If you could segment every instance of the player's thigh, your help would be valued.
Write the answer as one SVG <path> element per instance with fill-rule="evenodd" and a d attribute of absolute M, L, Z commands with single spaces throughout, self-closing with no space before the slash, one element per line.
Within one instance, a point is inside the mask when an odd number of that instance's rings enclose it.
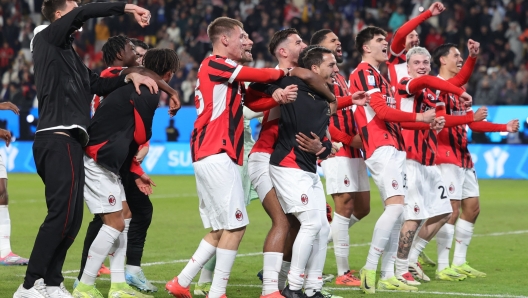
<path fill-rule="evenodd" d="M 406 170 L 408 187 L 404 202 L 404 219 L 409 221 L 418 220 L 423 220 L 429 218 L 429 211 L 425 202 L 425 196 L 429 194 L 428 189 L 428 181 L 425 180 L 425 166 L 413 160 L 407 159 L 406 162 Z"/>
<path fill-rule="evenodd" d="M 478 179 L 474 168 L 470 168 L 472 169 L 463 169 L 464 173 L 464 181 L 462 189 L 462 199 L 478 197 L 480 196 L 479 189 Z"/>
<path fill-rule="evenodd" d="M 270 154 L 258 152 L 250 154 L 248 161 L 248 170 L 249 178 L 257 193 L 262 203 L 270 191 L 273 187 L 269 172 L 269 168 Z"/>
<path fill-rule="evenodd" d="M 407 185 L 406 170 L 406 153 L 398 150 L 391 146 L 383 146 L 376 149 L 370 158 L 366 160 L 366 164 L 370 171 L 373 179 L 379 189 L 381 198 L 383 202 L 391 197 L 391 202 L 388 203 L 392 205 L 395 201 L 398 204 L 403 204 L 403 198 L 406 194 Z"/>
<path fill-rule="evenodd" d="M 427 185 L 426 194 L 424 198 L 430 217 L 435 217 L 444 214 L 448 214 L 452 213 L 452 208 L 449 197 L 449 188 L 445 184 L 438 166 L 434 165 L 424 167 L 425 171 L 425 175 L 424 182 Z"/>
<path fill-rule="evenodd" d="M 246 226 L 249 222 L 245 205 L 244 194 L 238 167 L 225 153 L 220 153 L 205 158 L 199 161 L 193 163 L 199 200 L 199 208 L 203 223 L 205 228 L 211 228 L 214 230 L 233 230 Z"/>
<path fill-rule="evenodd" d="M 440 170 L 444 184 L 447 188 L 447 194 L 450 200 L 461 200 L 463 197 L 463 187 L 465 178 L 465 174 L 464 169 L 456 165 L 452 164 L 441 164 L 437 166 Z"/>
<path fill-rule="evenodd" d="M 85 177 L 84 194 L 85 203 L 92 214 L 104 214 L 108 213 L 121 212 L 122 208 L 122 202 L 125 197 L 124 191 L 118 175 L 109 171 L 96 163 L 92 158 L 85 156 L 84 159 Z"/>

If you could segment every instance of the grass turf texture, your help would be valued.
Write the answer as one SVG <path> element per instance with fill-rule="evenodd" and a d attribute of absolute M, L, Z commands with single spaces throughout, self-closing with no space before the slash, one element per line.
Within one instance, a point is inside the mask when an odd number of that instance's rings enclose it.
<path fill-rule="evenodd" d="M 433 281 L 419 286 L 419 293 L 376 293 L 377 297 L 407 297 L 411 296 L 434 297 L 447 294 L 451 297 L 473 296 L 482 297 L 517 297 L 528 294 L 526 278 L 528 259 L 525 249 L 527 243 L 526 195 L 528 188 L 526 181 L 499 180 L 480 180 L 481 211 L 468 254 L 468 260 L 473 267 L 487 273 L 489 277 L 458 282 Z M 154 297 L 172 297 L 164 291 L 165 281 L 172 279 L 184 266 L 207 231 L 203 229 L 199 215 L 194 176 L 152 176 L 157 185 L 151 198 L 154 205 L 154 218 L 148 234 L 143 260 L 145 274 L 160 290 Z M 11 245 L 14 252 L 25 257 L 29 257 L 37 231 L 46 214 L 43 185 L 38 175 L 24 174 L 9 174 L 10 211 L 12 227 Z M 251 255 L 236 258 L 227 292 L 229 298 L 244 297 L 259 297 L 261 284 L 255 275 L 262 267 L 262 249 L 263 241 L 270 226 L 270 221 L 257 199 L 248 208 L 250 222 L 238 253 Z M 377 189 L 371 182 L 371 214 L 350 229 L 351 252 L 350 263 L 352 269 L 359 270 L 365 263 L 374 224 L 383 210 Z M 73 280 L 77 275 L 85 232 L 92 215 L 85 209 L 83 225 L 74 245 L 70 248 L 64 267 L 67 288 L 71 290 Z M 11 297 L 23 279 L 26 267 L 0 267 L 0 298 Z M 338 295 L 345 297 L 364 296 L 358 290 L 327 284 Z M 329 248 L 324 272 L 336 275 L 334 252 Z M 97 280 L 97 286 L 106 297 L 110 286 L 109 275 Z M 434 239 L 425 252 L 436 261 L 436 243 Z M 434 280 L 434 268 L 424 267 L 426 273 Z M 333 207 L 332 199 L 328 195 L 327 199 Z"/>

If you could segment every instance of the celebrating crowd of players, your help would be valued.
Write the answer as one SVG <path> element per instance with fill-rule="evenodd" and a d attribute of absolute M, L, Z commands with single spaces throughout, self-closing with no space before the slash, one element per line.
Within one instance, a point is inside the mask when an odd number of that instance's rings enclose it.
<path fill-rule="evenodd" d="M 477 178 L 467 146 L 466 124 L 476 132 L 517 131 L 520 125 L 516 119 L 504 124 L 486 123 L 487 108 L 471 111 L 472 97 L 461 87 L 469 80 L 479 51 L 479 42 L 468 40 L 469 57 L 465 63 L 455 45 L 443 44 L 431 54 L 421 46 L 415 29 L 421 22 L 444 11 L 444 6 L 437 1 L 425 12 L 404 24 L 389 43 L 382 28 L 366 27 L 356 35 L 356 48 L 363 59 L 347 80 L 339 73 L 338 64 L 343 61 L 339 38 L 330 30 L 316 31 L 307 47 L 294 28 L 275 32 L 268 49 L 279 60 L 276 68 L 255 69 L 243 65 L 252 61 L 252 43 L 240 22 L 223 16 L 211 22 L 207 31 L 214 50 L 200 65 L 195 94 L 197 117 L 191 137 L 191 149 L 201 216 L 205 228 L 210 229 L 182 271 L 164 286 L 174 297 L 189 298 L 191 281 L 202 270 L 193 294 L 217 298 L 225 297 L 229 276 L 249 219 L 246 209 L 250 199 L 249 180 L 272 222 L 263 247 L 262 288 L 261 298 L 340 297 L 323 290 L 323 272 L 329 240 L 334 242 L 338 285 L 360 287 L 366 293 L 375 293 L 375 289 L 398 291 L 417 291 L 421 281 L 429 282 L 418 261 L 433 263 L 422 251 L 436 234 L 438 246 L 438 267 L 435 278 L 452 282 L 487 275 L 469 266 L 466 256 L 479 210 L 479 192 Z M 146 234 L 153 213 L 149 197 L 154 182 L 141 170 L 141 146 L 148 146 L 154 113 L 159 101 L 158 87 L 171 96 L 170 114 L 174 117 L 180 105 L 176 92 L 166 84 L 180 66 L 176 52 L 166 49 L 147 49 L 146 45 L 123 36 L 111 37 L 102 49 L 107 68 L 100 77 L 85 67 L 73 49 L 69 36 L 89 18 L 132 13 L 141 26 L 148 25 L 151 13 L 134 5 L 119 3 L 94 3 L 80 7 L 70 0 L 44 3 L 43 12 L 52 23 L 48 28 L 39 28 L 33 41 L 40 121 L 33 151 L 38 171 L 46 186 L 46 197 L 49 213 L 37 236 L 24 282 L 12 297 L 103 297 L 94 284 L 106 256 L 110 257 L 111 285 L 109 297 L 153 297 L 138 291 L 154 292 L 158 290 L 145 277 L 140 266 Z M 366 263 L 356 278 L 349 266 L 349 228 L 370 213 L 370 191 L 367 167 L 379 191 L 385 208 L 375 225 Z M 83 197 L 94 218 L 87 231 L 80 273 L 72 294 L 64 287 L 61 269 L 67 251 L 79 231 Z M 248 150 L 244 120 L 262 115 L 262 128 L 257 142 Z M 7 239 L 0 239 L 1 263 L 18 264 L 29 262 L 12 253 Z M 329 224 L 325 192 L 316 169 L 319 162 L 326 178 L 326 193 L 334 199 L 335 211 Z M 389 79 L 382 76 L 379 70 L 381 63 L 388 63 Z M 454 236 L 456 241 L 453 263 L 449 265 L 449 253 Z M 438 76 L 429 75 L 433 61 L 439 68 Z M 49 168 L 61 168 L 63 175 L 55 175 Z M 381 257 L 381 277 L 375 275 Z M 63 97 L 74 104 L 62 105 Z"/>

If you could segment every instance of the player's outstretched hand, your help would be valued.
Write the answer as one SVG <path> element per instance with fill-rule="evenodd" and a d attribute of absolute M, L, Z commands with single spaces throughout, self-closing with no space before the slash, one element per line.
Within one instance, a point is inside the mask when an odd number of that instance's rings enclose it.
<path fill-rule="evenodd" d="M 144 174 L 135 180 L 136 184 L 141 192 L 145 194 L 145 195 L 149 195 L 153 193 L 152 186 L 156 186 L 156 185 L 146 173 Z"/>
<path fill-rule="evenodd" d="M 12 137 L 11 134 L 8 130 L 2 129 L 0 129 L 0 138 L 4 140 L 5 140 L 6 146 L 7 148 L 10 144 L 11 140 Z"/>
<path fill-rule="evenodd" d="M 507 124 L 507 131 L 510 132 L 518 132 L 520 127 L 519 120 L 517 119 L 513 119 L 515 120 L 510 120 Z"/>
<path fill-rule="evenodd" d="M 419 121 L 427 123 L 431 123 L 434 121 L 436 114 L 435 109 L 431 109 L 421 113 L 422 116 L 420 121 L 419 116 L 418 119 Z"/>
<path fill-rule="evenodd" d="M 357 91 L 352 95 L 352 99 L 353 103 L 359 106 L 364 106 L 370 102 L 370 94 L 369 94 L 364 91 Z"/>
<path fill-rule="evenodd" d="M 168 112 L 170 117 L 171 117 L 175 116 L 178 111 L 181 107 L 181 104 L 178 93 L 177 93 L 170 95 L 169 104 L 169 108 Z"/>
<path fill-rule="evenodd" d="M 316 154 L 320 152 L 320 151 L 325 148 L 323 147 L 319 137 L 315 134 L 312 131 L 311 136 L 312 134 L 313 138 L 311 138 L 305 135 L 301 132 L 299 132 L 296 136 L 296 140 L 299 144 L 299 148 L 304 151 L 314 154 Z"/>
<path fill-rule="evenodd" d="M 13 111 L 16 115 L 19 115 L 20 113 L 19 108 L 14 104 L 10 102 L 2 102 L 4 103 L 0 103 L 0 110 L 9 110 Z"/>
<path fill-rule="evenodd" d="M 446 9 L 444 5 L 440 2 L 434 2 L 429 8 L 433 16 L 436 16 L 443 12 Z"/>
<path fill-rule="evenodd" d="M 468 107 L 471 106 L 472 100 L 472 96 L 470 95 L 466 92 L 465 92 L 459 96 L 459 99 L 461 103 Z"/>
<path fill-rule="evenodd" d="M 128 73 L 127 78 L 131 80 L 133 83 L 138 94 L 141 94 L 140 89 L 140 85 L 144 85 L 147 86 L 152 94 L 157 94 L 158 92 L 158 86 L 156 82 L 151 78 L 147 76 L 142 75 L 138 73 Z"/>
<path fill-rule="evenodd" d="M 472 119 L 476 122 L 481 121 L 486 119 L 488 114 L 488 110 L 487 107 L 483 106 L 484 107 L 480 107 L 474 114 L 474 119 Z"/>
<path fill-rule="evenodd" d="M 474 58 L 478 56 L 480 47 L 480 43 L 475 41 L 471 39 L 469 39 L 467 43 L 467 45 L 469 52 L 470 56 Z"/>
<path fill-rule="evenodd" d="M 133 15 L 138 24 L 142 27 L 146 27 L 150 23 L 151 13 L 147 10 L 136 5 L 132 4 L 126 4 L 125 7 L 125 12 Z"/>
<path fill-rule="evenodd" d="M 431 130 L 435 130 L 439 131 L 443 129 L 445 125 L 445 117 L 441 116 L 436 118 L 435 118 L 433 122 L 430 124 Z"/>

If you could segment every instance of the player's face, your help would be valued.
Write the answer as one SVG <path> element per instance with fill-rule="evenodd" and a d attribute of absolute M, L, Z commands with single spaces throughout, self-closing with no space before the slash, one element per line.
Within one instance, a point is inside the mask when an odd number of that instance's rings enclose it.
<path fill-rule="evenodd" d="M 462 67 L 463 63 L 463 60 L 461 55 L 458 49 L 454 47 L 451 47 L 448 55 L 440 58 L 444 60 L 445 65 L 443 65 L 448 71 L 454 73 L 458 73 Z"/>
<path fill-rule="evenodd" d="M 325 37 L 324 41 L 320 43 L 320 45 L 332 51 L 334 55 L 337 62 L 338 63 L 342 63 L 343 61 L 343 57 L 341 43 L 337 35 L 332 32 L 329 32 Z"/>
<path fill-rule="evenodd" d="M 290 34 L 292 35 L 288 36 L 287 41 L 284 46 L 284 49 L 287 55 L 288 61 L 295 64 L 296 65 L 300 54 L 303 49 L 307 47 L 307 45 L 303 42 L 301 37 L 297 34 Z"/>
<path fill-rule="evenodd" d="M 420 54 L 415 54 L 410 57 L 410 58 L 407 64 L 408 68 L 409 75 L 413 78 L 422 77 L 420 76 L 428 75 L 431 70 L 430 59 L 430 57 L 426 55 Z"/>
<path fill-rule="evenodd" d="M 228 41 L 227 47 L 229 58 L 235 61 L 239 62 L 249 56 L 253 57 L 252 56 L 250 50 L 248 53 L 248 44 L 253 42 L 250 41 L 246 32 L 244 32 L 242 28 L 238 26 L 235 26 L 227 37 L 227 43 Z"/>
<path fill-rule="evenodd" d="M 125 48 L 123 52 L 122 51 L 124 65 L 127 67 L 131 67 L 140 65 L 136 62 L 137 57 L 137 54 L 135 50 L 135 46 L 131 43 L 133 42 L 128 42 L 125 46 Z"/>
<path fill-rule="evenodd" d="M 143 65 L 143 58 L 147 50 L 142 47 L 138 46 L 135 47 L 136 57 L 136 63 L 139 65 Z"/>
<path fill-rule="evenodd" d="M 339 70 L 337 66 L 337 62 L 334 55 L 329 53 L 325 53 L 324 55 L 323 53 L 323 60 L 319 67 L 315 66 L 313 66 L 315 72 L 316 72 L 324 79 L 325 79 L 327 83 L 333 83 L 333 80 L 336 74 Z"/>
<path fill-rule="evenodd" d="M 414 30 L 409 34 L 407 35 L 405 44 L 406 50 L 408 50 L 414 47 L 419 46 L 420 42 L 418 33 Z"/>
<path fill-rule="evenodd" d="M 244 31 L 245 36 L 246 34 L 246 41 L 243 52 L 242 57 L 238 62 L 241 64 L 248 63 L 253 61 L 253 57 L 251 52 L 253 44 L 253 41 L 250 39 L 249 38 L 246 32 Z"/>
<path fill-rule="evenodd" d="M 379 63 L 380 63 L 384 62 L 388 60 L 387 51 L 388 47 L 388 43 L 385 38 L 385 36 L 384 36 L 380 34 L 374 36 L 374 38 L 364 45 L 366 49 L 365 53 Z"/>

